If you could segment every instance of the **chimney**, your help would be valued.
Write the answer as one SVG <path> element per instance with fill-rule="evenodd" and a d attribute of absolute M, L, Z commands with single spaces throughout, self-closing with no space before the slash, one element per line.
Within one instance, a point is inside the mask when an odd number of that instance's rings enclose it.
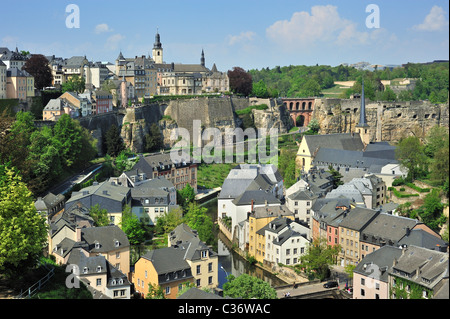
<path fill-rule="evenodd" d="M 253 213 L 254 207 L 254 201 L 252 198 L 251 203 L 251 213 Z"/>
<path fill-rule="evenodd" d="M 411 231 L 409 227 L 406 227 L 406 236 L 409 236 Z"/>
<path fill-rule="evenodd" d="M 76 242 L 81 242 L 81 229 L 83 228 L 79 227 L 76 227 Z"/>

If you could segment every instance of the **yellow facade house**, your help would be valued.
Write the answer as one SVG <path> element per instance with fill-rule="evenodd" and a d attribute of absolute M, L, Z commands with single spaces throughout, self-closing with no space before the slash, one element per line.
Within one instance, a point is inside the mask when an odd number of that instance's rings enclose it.
<path fill-rule="evenodd" d="M 249 255 L 254 256 L 258 262 L 262 263 L 265 258 L 265 244 L 266 240 L 263 232 L 257 232 L 268 224 L 275 219 L 279 217 L 285 217 L 290 219 L 295 220 L 294 214 L 284 205 L 279 206 L 273 206 L 255 207 L 250 214 L 248 219 L 249 219 L 248 225 L 249 229 Z"/>

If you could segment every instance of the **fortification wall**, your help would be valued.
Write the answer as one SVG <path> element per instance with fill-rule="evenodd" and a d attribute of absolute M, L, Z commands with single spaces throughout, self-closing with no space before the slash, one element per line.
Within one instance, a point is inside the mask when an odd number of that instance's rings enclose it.
<path fill-rule="evenodd" d="M 399 102 L 383 101 L 371 101 L 366 98 L 366 117 L 372 141 L 387 141 L 395 143 L 399 141 L 402 137 L 413 135 L 424 137 L 429 129 L 437 124 L 449 128 L 449 104 L 443 104 L 436 105 L 426 101 L 403 101 Z M 316 99 L 313 115 L 320 122 L 320 134 L 343 133 L 353 132 L 359 121 L 361 99 Z"/>

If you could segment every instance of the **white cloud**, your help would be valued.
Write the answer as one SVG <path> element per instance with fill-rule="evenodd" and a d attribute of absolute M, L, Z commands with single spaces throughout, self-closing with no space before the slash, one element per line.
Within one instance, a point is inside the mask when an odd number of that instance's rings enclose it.
<path fill-rule="evenodd" d="M 227 41 L 230 46 L 237 44 L 242 43 L 246 44 L 254 39 L 256 35 L 254 32 L 250 31 L 245 31 L 247 32 L 242 32 L 238 35 L 232 36 L 233 35 L 229 35 L 227 38 Z"/>
<path fill-rule="evenodd" d="M 328 5 L 326 6 L 313 6 L 311 9 L 311 14 L 305 11 L 299 12 L 295 12 L 292 16 L 290 20 L 283 20 L 275 22 L 274 24 L 267 28 L 266 33 L 269 38 L 277 42 L 281 42 L 294 43 L 300 41 L 306 44 L 311 44 L 317 41 L 328 41 L 333 39 L 338 34 L 338 30 L 342 30 L 351 24 L 350 21 L 340 18 L 340 17 L 335 6 Z"/>
<path fill-rule="evenodd" d="M 117 50 L 118 48 L 119 42 L 126 38 L 124 36 L 120 34 L 114 34 L 108 38 L 105 45 L 108 50 Z"/>
<path fill-rule="evenodd" d="M 439 31 L 443 30 L 448 27 L 449 23 L 449 22 L 445 17 L 445 11 L 440 7 L 435 5 L 431 8 L 430 12 L 425 18 L 423 23 L 413 26 L 414 31 L 415 30 L 426 31 Z"/>
<path fill-rule="evenodd" d="M 101 24 L 100 24 L 95 27 L 95 33 L 98 34 L 99 34 L 107 32 L 112 32 L 113 30 L 114 29 L 110 29 L 110 27 L 105 23 Z"/>
<path fill-rule="evenodd" d="M 311 13 L 304 11 L 294 13 L 290 20 L 281 20 L 274 23 L 266 29 L 266 34 L 269 39 L 288 50 L 298 50 L 300 47 L 306 50 L 311 46 L 318 44 L 329 44 L 347 47 L 357 45 L 366 45 L 379 38 L 376 34 L 380 33 L 380 29 L 363 29 L 363 31 L 358 30 L 358 25 L 354 22 L 341 17 L 338 12 L 337 7 L 332 5 L 318 6 L 311 7 Z"/>

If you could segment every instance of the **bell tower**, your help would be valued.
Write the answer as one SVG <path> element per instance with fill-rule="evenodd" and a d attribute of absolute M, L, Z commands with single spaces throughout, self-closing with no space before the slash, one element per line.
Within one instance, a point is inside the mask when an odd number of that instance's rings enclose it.
<path fill-rule="evenodd" d="M 158 30 L 155 36 L 155 41 L 154 46 L 152 52 L 153 60 L 158 64 L 162 64 L 163 62 L 163 50 L 162 45 L 160 41 L 160 36 L 158 32 Z"/>

